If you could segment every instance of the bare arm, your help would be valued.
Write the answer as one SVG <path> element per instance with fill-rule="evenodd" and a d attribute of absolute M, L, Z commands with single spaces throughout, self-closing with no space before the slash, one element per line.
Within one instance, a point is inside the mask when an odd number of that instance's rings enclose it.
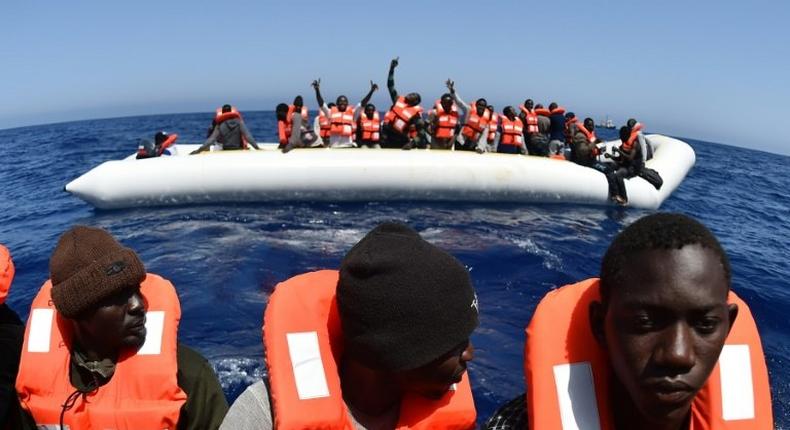
<path fill-rule="evenodd" d="M 398 98 L 398 94 L 395 88 L 394 77 L 394 70 L 398 65 L 398 61 L 399 57 L 397 57 L 391 61 L 388 77 L 387 83 L 392 103 L 396 102 Z"/>
<path fill-rule="evenodd" d="M 368 103 L 373 94 L 377 89 L 378 91 L 378 85 L 376 84 L 372 81 L 370 81 L 370 89 L 366 96 L 364 97 L 360 103 L 360 105 L 364 108 Z"/>
<path fill-rule="evenodd" d="M 318 79 L 313 81 L 311 85 L 315 90 L 315 91 L 317 102 L 319 106 L 323 106 L 324 104 L 324 100 L 320 92 L 320 78 Z"/>
<path fill-rule="evenodd" d="M 446 85 L 457 106 L 459 106 L 464 112 L 464 114 L 468 113 L 472 108 L 472 107 L 464 102 L 457 93 L 454 87 L 454 81 L 449 79 L 446 81 Z"/>

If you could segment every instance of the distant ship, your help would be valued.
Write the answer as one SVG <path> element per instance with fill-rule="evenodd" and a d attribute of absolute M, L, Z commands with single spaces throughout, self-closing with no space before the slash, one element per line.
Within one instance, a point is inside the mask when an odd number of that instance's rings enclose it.
<path fill-rule="evenodd" d="M 607 116 L 605 121 L 600 121 L 598 125 L 597 123 L 597 127 L 601 128 L 610 129 L 614 129 L 616 128 L 612 120 Z"/>

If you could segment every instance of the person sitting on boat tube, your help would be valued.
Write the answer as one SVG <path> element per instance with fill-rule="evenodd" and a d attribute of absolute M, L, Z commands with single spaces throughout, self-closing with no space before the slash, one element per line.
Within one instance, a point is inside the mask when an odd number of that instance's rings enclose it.
<path fill-rule="evenodd" d="M 424 148 L 427 144 L 426 125 L 422 117 L 423 108 L 420 106 L 421 96 L 415 92 L 409 93 L 405 96 L 399 96 L 395 87 L 394 72 L 399 63 L 399 58 L 395 58 L 391 62 L 388 77 L 388 90 L 393 104 L 385 116 L 382 132 L 383 138 L 383 148 L 394 148 L 411 149 L 415 147 Z"/>
<path fill-rule="evenodd" d="M 380 116 L 374 104 L 369 103 L 365 105 L 364 111 L 359 117 L 357 125 L 357 145 L 361 148 L 372 148 L 379 149 L 381 148 L 380 144 L 381 138 L 380 136 L 381 126 Z"/>
<path fill-rule="evenodd" d="M 478 303 L 467 269 L 453 256 L 424 240 L 412 228 L 396 223 L 384 223 L 373 229 L 345 255 L 339 271 L 325 270 L 299 275 L 277 285 L 271 295 L 264 315 L 263 332 L 268 378 L 252 385 L 234 402 L 220 429 L 239 430 L 329 428 L 342 429 L 475 429 L 475 409 L 466 368 L 473 355 L 470 335 L 478 324 Z"/>
<path fill-rule="evenodd" d="M 295 148 L 299 148 L 321 146 L 319 138 L 306 122 L 302 121 L 302 114 L 299 112 L 294 112 L 287 104 L 281 103 L 276 106 L 275 114 L 277 119 L 278 129 L 279 149 L 286 153 Z M 292 130 L 297 130 L 296 134 Z"/>
<path fill-rule="evenodd" d="M 170 156 L 172 154 L 168 148 L 176 142 L 178 135 L 174 133 L 169 135 L 162 131 L 160 131 L 155 134 L 153 143 L 149 140 L 145 139 L 141 139 L 138 148 L 136 159 L 155 158 L 164 155 Z"/>
<path fill-rule="evenodd" d="M 631 132 L 636 134 L 638 142 L 641 147 L 644 161 L 651 159 L 653 155 L 652 151 L 652 147 L 649 143 L 643 132 L 644 126 L 634 118 L 631 118 L 627 120 L 626 126 L 633 131 Z"/>
<path fill-rule="evenodd" d="M 327 106 L 320 92 L 320 79 L 316 79 L 311 84 L 315 91 L 316 98 L 321 110 L 328 118 L 330 122 L 329 139 L 329 148 L 349 148 L 356 147 L 354 142 L 356 131 L 356 126 L 362 106 L 366 106 L 375 91 L 378 90 L 378 86 L 372 81 L 370 81 L 370 88 L 368 93 L 364 97 L 361 102 L 356 104 L 353 108 L 348 106 L 348 99 L 344 94 L 337 97 L 335 106 L 331 108 Z"/>
<path fill-rule="evenodd" d="M 768 430 L 774 428 L 768 374 L 757 327 L 747 304 L 731 290 L 731 268 L 727 255 L 714 235 L 698 221 L 681 214 L 657 213 L 640 219 L 629 226 L 615 238 L 603 257 L 599 279 L 590 279 L 549 292 L 538 305 L 526 331 L 525 368 L 527 392 L 496 412 L 485 425 L 489 429 L 655 429 Z"/>
<path fill-rule="evenodd" d="M 535 112 L 537 115 L 538 133 L 531 136 L 531 140 L 535 142 L 532 144 L 536 149 L 536 155 L 547 157 L 550 155 L 550 138 L 551 122 L 550 117 L 551 113 L 548 109 L 544 108 L 542 104 L 535 104 Z"/>
<path fill-rule="evenodd" d="M 524 134 L 526 146 L 530 155 L 539 155 L 541 151 L 535 144 L 533 137 L 538 134 L 538 115 L 535 110 L 534 101 L 528 98 L 519 107 L 520 112 L 519 117 L 522 121 L 525 127 Z"/>
<path fill-rule="evenodd" d="M 431 138 L 430 149 L 452 149 L 455 143 L 456 133 L 456 129 L 460 122 L 460 116 L 458 106 L 455 104 L 454 99 L 450 93 L 446 93 L 435 103 L 435 107 L 429 113 L 428 118 L 428 122 Z"/>
<path fill-rule="evenodd" d="M 485 141 L 488 136 L 489 125 L 491 121 L 491 112 L 487 109 L 488 105 L 486 99 L 482 98 L 477 99 L 473 105 L 469 105 L 461 99 L 455 88 L 453 80 L 447 79 L 446 85 L 454 102 L 461 111 L 464 118 L 463 126 L 460 133 L 456 136 L 455 149 L 462 150 L 473 151 L 479 146 L 484 149 Z"/>
<path fill-rule="evenodd" d="M 203 144 L 196 150 L 191 153 L 193 155 L 207 150 L 215 143 L 221 144 L 223 150 L 232 150 L 247 149 L 248 145 L 256 149 L 260 149 L 251 134 L 248 130 L 240 114 L 235 108 L 227 104 L 217 110 L 214 120 L 216 124 L 211 134 Z"/>
<path fill-rule="evenodd" d="M 524 128 L 521 119 L 517 117 L 515 110 L 512 106 L 506 106 L 501 117 L 500 132 L 500 140 L 497 149 L 497 153 L 518 154 L 527 154 L 527 150 L 524 141 Z"/>
<path fill-rule="evenodd" d="M 614 156 L 606 152 L 604 156 L 615 161 L 615 166 L 613 169 L 614 181 L 610 181 L 610 199 L 621 205 L 626 205 L 628 201 L 628 197 L 624 179 L 630 178 L 640 175 L 644 166 L 644 162 L 641 153 L 641 147 L 638 143 L 636 133 L 626 126 L 622 126 L 619 132 L 619 136 L 621 141 L 621 146 L 613 148 Z"/>
<path fill-rule="evenodd" d="M 146 272 L 142 262 L 134 251 L 121 245 L 104 229 L 76 225 L 61 236 L 49 262 L 51 279 L 42 286 L 32 303 L 25 334 L 16 388 L 24 413 L 22 429 L 150 429 L 193 430 L 218 428 L 227 410 L 227 402 L 212 367 L 201 355 L 178 342 L 178 324 L 181 314 L 178 297 L 172 284 L 160 276 Z"/>
<path fill-rule="evenodd" d="M 549 152 L 549 156 L 562 154 L 564 149 L 565 135 L 565 124 L 566 120 L 565 115 L 565 109 L 552 102 L 549 106 L 550 131 Z"/>

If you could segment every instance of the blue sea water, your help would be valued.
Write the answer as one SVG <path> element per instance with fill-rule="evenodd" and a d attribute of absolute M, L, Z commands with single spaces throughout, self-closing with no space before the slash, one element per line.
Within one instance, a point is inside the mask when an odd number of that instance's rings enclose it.
<path fill-rule="evenodd" d="M 123 157 L 135 151 L 137 140 L 161 129 L 180 134 L 182 143 L 202 141 L 212 114 L 202 113 L 96 120 L 0 130 L 3 158 L 0 167 L 0 241 L 12 250 L 18 272 L 8 303 L 25 319 L 33 297 L 48 275 L 48 259 L 60 233 L 76 223 L 106 228 L 125 244 L 137 250 L 149 270 L 173 280 L 182 301 L 181 341 L 199 350 L 215 368 L 230 403 L 264 372 L 260 325 L 269 294 L 277 283 L 299 273 L 322 268 L 336 268 L 345 252 L 377 223 L 396 219 L 415 227 L 426 239 L 455 254 L 469 269 L 480 299 L 481 325 L 472 338 L 477 353 L 469 368 L 481 423 L 496 407 L 524 390 L 522 365 L 523 331 L 539 299 L 550 289 L 597 274 L 602 255 L 614 236 L 626 225 L 653 211 L 564 205 L 468 204 L 439 204 L 406 202 L 249 204 L 99 211 L 63 191 L 64 184 L 104 161 Z M 790 157 L 684 138 L 697 151 L 697 165 L 660 210 L 686 213 L 704 222 L 718 236 L 732 260 L 734 289 L 748 302 L 760 328 L 769 368 L 777 428 L 790 428 L 790 335 L 787 315 L 790 310 L 789 270 Z M 276 141 L 276 127 L 273 112 L 245 112 L 245 119 L 258 141 Z"/>

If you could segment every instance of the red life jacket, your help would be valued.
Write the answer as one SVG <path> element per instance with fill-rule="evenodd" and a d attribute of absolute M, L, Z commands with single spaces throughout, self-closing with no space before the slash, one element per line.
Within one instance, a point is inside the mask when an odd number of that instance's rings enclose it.
<path fill-rule="evenodd" d="M 565 127 L 564 131 L 566 143 L 571 144 L 573 136 L 572 135 L 572 130 L 576 125 L 578 129 L 578 120 L 576 117 L 572 117 L 574 118 L 567 119 L 565 123 Z"/>
<path fill-rule="evenodd" d="M 560 114 L 564 115 L 566 111 L 565 112 L 565 108 L 561 107 L 558 107 L 554 109 L 549 111 L 550 115 Z"/>
<path fill-rule="evenodd" d="M 489 144 L 492 144 L 495 140 L 497 129 L 499 122 L 500 115 L 494 112 L 490 111 L 490 119 L 488 127 L 488 135 L 487 140 Z"/>
<path fill-rule="evenodd" d="M 15 274 L 15 268 L 9 250 L 4 245 L 0 245 L 0 304 L 4 304 Z"/>
<path fill-rule="evenodd" d="M 178 134 L 173 133 L 173 134 L 168 135 L 167 139 L 162 143 L 158 150 L 157 155 L 160 156 L 164 153 L 164 151 L 175 143 L 178 138 Z"/>
<path fill-rule="evenodd" d="M 330 132 L 331 126 L 331 122 L 328 117 L 324 114 L 323 110 L 319 110 L 319 136 L 322 138 L 328 138 Z"/>
<path fill-rule="evenodd" d="M 524 144 L 523 135 L 523 124 L 520 118 L 516 117 L 512 121 L 505 115 L 501 115 L 502 123 L 502 133 L 500 137 L 500 145 L 511 145 L 520 146 Z"/>
<path fill-rule="evenodd" d="M 576 127 L 577 131 L 583 134 L 588 142 L 593 144 L 597 142 L 597 137 L 594 131 L 589 131 L 582 123 Z M 600 156 L 600 151 L 597 146 L 593 146 L 591 152 L 594 157 Z"/>
<path fill-rule="evenodd" d="M 354 428 L 343 399 L 338 371 L 338 361 L 342 354 L 343 338 L 335 297 L 338 280 L 338 271 L 324 270 L 296 276 L 277 285 L 269 300 L 264 316 L 263 335 L 271 392 L 274 426 L 278 430 L 314 429 L 331 430 L 346 430 Z M 415 395 L 407 395 L 401 401 L 397 429 L 471 429 L 475 427 L 475 410 L 468 378 L 465 373 L 462 381 L 440 399 L 434 400 Z"/>
<path fill-rule="evenodd" d="M 221 108 L 217 108 L 215 113 L 214 126 L 218 127 L 221 123 L 231 119 L 237 119 L 243 122 L 243 119 L 241 115 L 235 107 L 236 106 L 232 106 L 230 112 L 223 113 Z M 242 133 L 241 139 L 242 143 L 242 149 L 247 149 L 247 142 L 245 137 Z"/>
<path fill-rule="evenodd" d="M 297 109 L 295 105 L 289 105 L 287 113 L 287 123 L 292 124 L 293 119 L 293 115 Z M 305 106 L 301 106 L 300 113 L 302 117 L 302 123 L 307 124 L 309 120 L 309 114 L 308 110 Z"/>
<path fill-rule="evenodd" d="M 175 290 L 170 282 L 154 274 L 147 274 L 140 290 L 147 303 L 146 327 L 147 333 L 145 343 L 139 350 L 122 352 L 111 380 L 96 390 L 78 398 L 73 407 L 64 413 L 64 424 L 73 429 L 97 430 L 176 429 L 181 409 L 187 396 L 177 383 L 177 330 L 180 317 L 180 307 Z M 75 390 L 70 381 L 72 325 L 58 314 L 51 300 L 51 282 L 47 281 L 42 287 L 33 302 L 25 333 L 16 389 L 23 408 L 30 413 L 38 426 L 57 427 L 64 402 Z"/>
<path fill-rule="evenodd" d="M 629 137 L 627 141 L 622 143 L 621 147 L 625 150 L 629 152 L 631 151 L 634 145 L 638 138 L 638 136 L 643 127 L 641 123 L 637 123 L 631 130 Z"/>
<path fill-rule="evenodd" d="M 536 115 L 541 116 L 549 117 L 551 115 L 551 111 L 545 108 L 538 108 L 534 110 L 534 111 Z"/>
<path fill-rule="evenodd" d="M 434 114 L 436 115 L 436 128 L 434 132 L 436 138 L 446 139 L 454 137 L 455 129 L 459 121 L 459 115 L 457 107 L 454 102 L 449 113 L 442 107 L 440 100 L 437 100 L 435 104 Z"/>
<path fill-rule="evenodd" d="M 361 140 L 367 141 L 378 142 L 380 139 L 380 117 L 378 111 L 374 111 L 373 118 L 370 120 L 364 112 L 360 115 L 359 120 L 359 126 L 362 132 Z"/>
<path fill-rule="evenodd" d="M 487 109 L 483 109 L 483 116 L 477 114 L 477 108 L 474 103 L 467 112 L 465 122 L 461 132 L 468 140 L 475 141 L 479 139 L 481 133 L 487 129 L 489 124 L 491 121 L 491 112 Z"/>
<path fill-rule="evenodd" d="M 384 123 L 390 125 L 393 129 L 402 134 L 411 133 L 411 130 L 407 130 L 407 127 L 412 119 L 416 116 L 421 114 L 423 110 L 421 106 L 409 106 L 406 102 L 404 96 L 400 96 L 385 116 Z M 414 133 L 416 136 L 416 129 Z"/>
<path fill-rule="evenodd" d="M 282 120 L 278 120 L 278 137 L 280 146 L 286 145 L 290 137 L 291 131 L 286 121 Z"/>
<path fill-rule="evenodd" d="M 530 110 L 525 107 L 524 105 L 520 105 L 519 108 L 524 113 L 526 121 L 527 133 L 530 134 L 538 133 L 538 115 L 534 109 Z"/>
<path fill-rule="evenodd" d="M 329 117 L 331 124 L 330 131 L 330 135 L 343 136 L 347 137 L 352 136 L 355 129 L 354 122 L 354 110 L 351 106 L 347 106 L 346 110 L 341 112 L 336 106 L 331 108 Z"/>
<path fill-rule="evenodd" d="M 589 306 L 592 301 L 600 301 L 599 279 L 589 279 L 549 292 L 540 302 L 527 329 L 527 340 L 525 348 L 525 371 L 527 391 L 527 412 L 531 429 L 559 430 L 579 427 L 575 423 L 584 423 L 586 428 L 613 430 L 613 422 L 609 383 L 613 375 L 606 352 L 595 340 L 589 326 Z M 730 291 L 728 302 L 738 304 L 739 312 L 714 370 L 693 401 L 691 408 L 691 430 L 766 430 L 774 428 L 768 375 L 758 332 L 748 306 Z"/>

